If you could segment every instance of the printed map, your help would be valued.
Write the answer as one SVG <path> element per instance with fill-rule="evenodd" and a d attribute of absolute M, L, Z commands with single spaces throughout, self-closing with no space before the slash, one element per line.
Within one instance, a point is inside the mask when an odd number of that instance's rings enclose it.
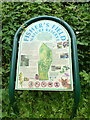
<path fill-rule="evenodd" d="M 43 43 L 40 48 L 40 54 L 39 52 L 40 56 L 40 61 L 38 63 L 38 68 L 40 79 L 38 80 L 49 80 L 48 76 L 48 72 L 52 61 L 52 52 L 49 47 L 48 47 Z"/>

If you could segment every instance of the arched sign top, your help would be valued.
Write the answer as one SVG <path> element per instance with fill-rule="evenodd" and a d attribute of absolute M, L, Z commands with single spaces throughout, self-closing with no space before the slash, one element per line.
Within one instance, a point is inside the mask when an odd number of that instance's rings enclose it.
<path fill-rule="evenodd" d="M 28 26 L 25 30 L 23 34 L 23 41 L 33 41 L 34 37 L 37 36 L 37 33 L 39 37 L 40 35 L 39 40 L 40 40 L 40 36 L 42 40 L 41 41 L 43 41 L 43 40 L 46 41 L 44 39 L 49 40 L 52 38 L 53 38 L 57 41 L 66 41 L 64 40 L 68 39 L 69 35 L 67 30 L 64 28 L 66 27 L 64 27 L 60 24 L 54 21 L 50 20 L 40 20 L 38 21 L 33 23 Z"/>
<path fill-rule="evenodd" d="M 72 71 L 71 52 L 71 39 L 69 34 L 65 27 L 59 23 L 55 21 L 46 19 L 48 20 L 39 20 L 32 23 L 28 26 L 27 26 L 23 32 L 20 37 L 19 45 L 18 60 L 17 68 L 16 83 L 16 89 L 25 90 L 54 90 L 61 91 L 66 90 L 72 91 L 73 89 Z"/>

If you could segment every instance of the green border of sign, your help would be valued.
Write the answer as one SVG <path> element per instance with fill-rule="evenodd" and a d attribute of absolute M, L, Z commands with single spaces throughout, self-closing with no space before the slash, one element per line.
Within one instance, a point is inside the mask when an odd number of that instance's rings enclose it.
<path fill-rule="evenodd" d="M 18 47 L 18 43 L 20 36 L 22 29 L 23 31 L 23 25 L 24 27 L 24 28 L 33 23 L 34 22 L 41 20 L 52 20 L 59 23 L 60 24 L 65 27 L 68 32 L 69 33 L 71 38 L 72 54 L 72 62 L 73 72 L 74 88 L 75 88 L 74 91 L 74 102 L 72 110 L 72 113 L 70 118 L 72 119 L 73 118 L 76 116 L 76 113 L 78 106 L 80 98 L 80 86 L 79 71 L 78 57 L 77 52 L 77 47 L 76 38 L 74 32 L 70 26 L 64 21 L 56 17 L 48 16 L 38 16 L 40 17 L 36 17 L 29 20 L 24 23 L 17 31 L 14 37 L 13 46 L 12 55 L 11 62 L 10 73 L 9 88 L 9 95 L 10 103 L 12 106 L 14 111 L 18 116 L 19 112 L 17 105 L 15 101 L 14 92 L 15 82 L 16 76 L 15 78 L 16 74 L 17 59 Z"/>
<path fill-rule="evenodd" d="M 18 56 L 18 60 L 17 69 L 17 79 L 16 86 L 16 90 L 45 90 L 50 91 L 48 90 L 53 91 L 73 91 L 73 86 L 72 85 L 73 81 L 72 76 L 72 71 L 71 73 L 72 69 L 71 71 L 72 68 L 71 63 L 72 65 L 71 61 L 71 51 L 70 47 L 71 43 L 70 44 L 71 39 L 69 34 L 67 30 L 60 24 L 60 26 L 64 31 L 67 35 L 69 40 L 69 54 L 70 56 L 69 56 L 70 70 L 70 77 L 71 89 L 61 89 L 57 88 L 59 89 L 55 88 L 57 89 L 53 88 L 30 88 L 32 89 L 28 88 L 18 88 L 18 80 L 19 72 L 20 60 L 21 46 L 23 36 L 24 32 L 29 28 L 24 29 L 26 30 L 24 31 L 23 32 L 21 36 L 20 42 L 19 45 L 20 43 L 20 48 Z"/>

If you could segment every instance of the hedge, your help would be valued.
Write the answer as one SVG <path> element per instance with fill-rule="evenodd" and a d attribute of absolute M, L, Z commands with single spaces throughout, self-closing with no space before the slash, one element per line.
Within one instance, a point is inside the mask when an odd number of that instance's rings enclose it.
<path fill-rule="evenodd" d="M 14 114 L 12 109 L 9 105 L 9 100 L 8 91 L 9 81 L 10 67 L 12 51 L 13 43 L 13 39 L 16 32 L 19 27 L 26 21 L 34 17 L 44 15 L 54 16 L 59 18 L 65 21 L 71 26 L 75 33 L 76 34 L 78 51 L 79 64 L 80 72 L 81 95 L 81 97 L 76 119 L 80 118 L 84 118 L 85 119 L 89 118 L 88 105 L 88 98 L 89 86 L 90 74 L 89 70 L 90 66 L 89 62 L 90 54 L 90 49 L 89 43 L 90 45 L 89 34 L 89 3 L 81 3 L 73 2 L 75 3 L 67 2 L 61 2 L 63 3 L 55 2 L 41 2 L 37 3 L 37 2 L 32 3 L 28 2 L 3 2 L 2 5 L 2 74 L 2 80 L 3 84 L 2 89 L 2 111 L 3 109 L 2 115 L 3 119 L 12 118 L 10 119 L 23 118 L 59 118 L 57 119 L 64 118 L 69 118 L 71 114 L 73 102 L 74 92 L 61 92 L 33 91 L 15 91 L 15 95 L 16 101 L 20 110 L 20 114 L 18 117 Z"/>

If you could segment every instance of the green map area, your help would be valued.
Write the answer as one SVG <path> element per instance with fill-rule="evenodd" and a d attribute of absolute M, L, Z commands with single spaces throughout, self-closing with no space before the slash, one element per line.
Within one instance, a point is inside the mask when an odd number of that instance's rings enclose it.
<path fill-rule="evenodd" d="M 48 77 L 48 73 L 52 60 L 52 52 L 50 48 L 48 47 L 46 47 L 48 46 L 43 43 L 40 48 L 40 61 L 38 63 L 38 70 L 40 78 L 40 80 L 48 80 L 49 78 Z"/>

